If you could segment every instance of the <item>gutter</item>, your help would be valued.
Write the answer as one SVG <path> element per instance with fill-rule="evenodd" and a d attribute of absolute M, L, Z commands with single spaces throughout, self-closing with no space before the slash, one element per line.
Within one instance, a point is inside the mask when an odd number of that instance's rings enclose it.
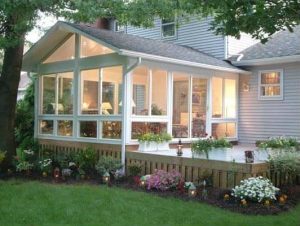
<path fill-rule="evenodd" d="M 217 70 L 229 72 L 244 74 L 251 74 L 251 72 L 240 69 L 233 69 L 219 66 L 215 66 L 206 64 L 193 62 L 166 57 L 153 55 L 154 54 L 139 53 L 141 52 L 132 51 L 121 49 L 119 51 L 120 56 L 121 55 L 132 57 L 138 57 L 146 59 L 160 61 L 169 63 L 185 65 L 188 66 L 199 67 L 207 69 Z"/>
<path fill-rule="evenodd" d="M 291 63 L 296 62 L 300 62 L 300 55 L 294 55 L 292 56 L 287 56 L 277 57 L 267 58 L 248 60 L 242 60 L 232 61 L 231 63 L 236 66 L 258 66 L 274 64 Z"/>

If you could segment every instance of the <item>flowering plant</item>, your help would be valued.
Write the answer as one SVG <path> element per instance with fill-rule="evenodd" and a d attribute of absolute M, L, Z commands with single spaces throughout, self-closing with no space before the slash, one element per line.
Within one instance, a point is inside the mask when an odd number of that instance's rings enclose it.
<path fill-rule="evenodd" d="M 258 177 L 252 177 L 245 180 L 242 180 L 240 185 L 232 189 L 232 196 L 233 196 L 242 200 L 247 199 L 258 202 L 262 202 L 264 200 L 276 200 L 275 194 L 280 190 L 274 186 L 273 185 L 269 179 L 260 176 Z"/>
<path fill-rule="evenodd" d="M 42 172 L 46 172 L 50 173 L 52 168 L 52 160 L 48 158 L 49 159 L 46 159 L 39 161 L 39 165 Z"/>
<path fill-rule="evenodd" d="M 172 172 L 167 172 L 163 170 L 155 170 L 154 174 L 150 175 L 146 180 L 147 190 L 154 189 L 165 191 L 170 189 L 174 189 L 182 179 L 181 174 L 175 170 L 170 171 Z"/>
<path fill-rule="evenodd" d="M 30 171 L 32 168 L 33 170 L 34 165 L 31 163 L 27 161 L 20 161 L 16 166 L 16 170 L 17 172 Z"/>
<path fill-rule="evenodd" d="M 289 150 L 293 148 L 298 148 L 299 144 L 296 138 L 290 137 L 281 136 L 279 137 L 271 137 L 266 141 L 260 143 L 259 146 L 260 148 L 264 149 L 268 148 L 277 149 L 284 149 Z"/>

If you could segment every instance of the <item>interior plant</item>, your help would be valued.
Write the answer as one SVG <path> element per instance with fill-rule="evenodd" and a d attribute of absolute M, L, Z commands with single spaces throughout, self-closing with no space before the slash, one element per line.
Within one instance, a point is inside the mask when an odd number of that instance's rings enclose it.
<path fill-rule="evenodd" d="M 102 175 L 107 172 L 110 173 L 111 177 L 114 177 L 118 170 L 120 170 L 123 166 L 120 160 L 118 159 L 116 159 L 110 156 L 106 157 L 101 157 L 95 167 L 95 168 L 100 175 Z"/>
<path fill-rule="evenodd" d="M 231 195 L 241 200 L 245 199 L 260 203 L 266 200 L 276 200 L 276 195 L 279 191 L 279 188 L 278 188 L 274 186 L 273 185 L 269 179 L 260 176 L 258 177 L 252 177 L 241 181 L 239 186 L 235 186 L 232 190 L 232 194 Z"/>
<path fill-rule="evenodd" d="M 164 112 L 163 109 L 159 108 L 156 104 L 152 104 L 151 107 L 151 115 L 163 115 Z"/>
<path fill-rule="evenodd" d="M 209 152 L 212 150 L 213 146 L 213 139 L 209 138 L 204 138 L 206 139 L 199 139 L 191 144 L 191 149 L 193 157 L 197 156 L 201 156 L 200 157 L 204 155 L 208 160 L 209 156 Z"/>

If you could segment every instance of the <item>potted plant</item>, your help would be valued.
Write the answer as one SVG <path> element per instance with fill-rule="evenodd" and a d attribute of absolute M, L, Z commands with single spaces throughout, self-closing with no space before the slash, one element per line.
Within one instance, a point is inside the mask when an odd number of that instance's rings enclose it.
<path fill-rule="evenodd" d="M 212 147 L 211 158 L 216 159 L 227 160 L 231 160 L 232 152 L 232 145 L 229 141 L 224 138 L 220 138 L 222 139 L 216 139 L 212 141 Z"/>
<path fill-rule="evenodd" d="M 259 159 L 264 161 L 268 159 L 269 157 L 280 154 L 282 152 L 296 151 L 298 149 L 299 145 L 299 144 L 296 138 L 290 137 L 286 137 L 282 136 L 280 137 L 272 137 L 265 141 L 260 142 L 258 146 L 257 154 Z"/>
<path fill-rule="evenodd" d="M 138 137 L 139 146 L 138 150 L 144 152 L 149 151 L 153 151 L 157 150 L 157 138 L 155 134 L 151 133 L 146 133 Z"/>
<path fill-rule="evenodd" d="M 169 143 L 172 139 L 172 136 L 170 134 L 166 133 L 156 134 L 157 140 L 157 150 L 160 151 L 165 150 L 169 150 Z"/>
<path fill-rule="evenodd" d="M 209 157 L 209 153 L 212 149 L 213 148 L 212 143 L 213 145 L 213 140 L 209 138 L 204 138 L 206 139 L 199 139 L 199 140 L 192 143 L 191 148 L 193 158 L 196 157 L 200 158 L 204 158 L 208 159 Z"/>

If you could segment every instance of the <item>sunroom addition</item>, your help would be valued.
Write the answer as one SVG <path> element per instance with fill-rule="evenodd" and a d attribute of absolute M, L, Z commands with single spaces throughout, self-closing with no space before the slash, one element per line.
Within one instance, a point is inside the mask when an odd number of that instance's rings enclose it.
<path fill-rule="evenodd" d="M 166 132 L 172 135 L 174 143 L 180 139 L 184 142 L 190 142 L 195 139 L 213 136 L 217 138 L 224 137 L 231 139 L 237 139 L 237 96 L 238 74 L 244 72 L 223 61 L 213 58 L 191 49 L 175 45 L 114 32 L 101 30 L 83 25 L 79 25 L 59 22 L 25 55 L 23 65 L 24 70 L 38 73 L 39 77 L 36 86 L 35 134 L 37 138 L 42 139 L 63 140 L 96 143 L 120 144 L 125 145 L 137 144 L 137 138 L 144 133 L 161 133 Z"/>

